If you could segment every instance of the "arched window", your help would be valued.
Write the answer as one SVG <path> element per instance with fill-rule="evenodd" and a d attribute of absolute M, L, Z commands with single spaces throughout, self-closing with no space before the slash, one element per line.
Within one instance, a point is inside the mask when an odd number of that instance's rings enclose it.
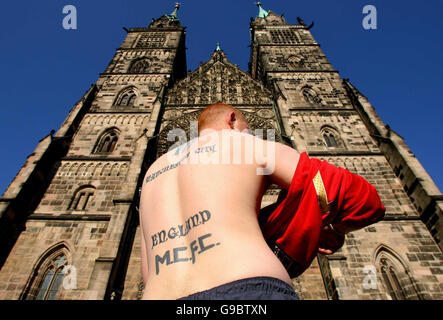
<path fill-rule="evenodd" d="M 56 300 L 59 292 L 62 287 L 63 280 L 65 275 L 65 268 L 68 264 L 67 256 L 68 252 L 67 248 L 63 245 L 57 245 L 52 250 L 48 250 L 36 265 L 27 286 L 22 294 L 21 299 L 32 300 Z"/>
<path fill-rule="evenodd" d="M 406 298 L 399 280 L 398 275 L 398 271 L 392 261 L 386 258 L 382 258 L 380 261 L 380 268 L 383 279 L 388 290 L 389 295 L 391 296 L 393 300 L 405 300 Z"/>
<path fill-rule="evenodd" d="M 83 186 L 76 191 L 74 195 L 68 208 L 68 210 L 86 210 L 88 205 L 94 194 L 95 190 L 96 189 L 92 186 Z"/>
<path fill-rule="evenodd" d="M 136 98 L 136 96 L 137 95 L 133 94 L 129 97 L 128 102 L 127 106 L 128 105 L 129 106 L 133 106 Z"/>
<path fill-rule="evenodd" d="M 148 59 L 144 58 L 145 59 L 140 59 L 133 62 L 129 70 L 129 73 L 148 73 L 149 71 L 149 67 L 150 65 Z"/>
<path fill-rule="evenodd" d="M 335 131 L 328 127 L 327 127 L 323 129 L 322 128 L 321 134 L 327 147 L 330 148 L 336 148 L 340 146 L 339 142 L 338 135 Z"/>
<path fill-rule="evenodd" d="M 36 300 L 55 300 L 64 276 L 64 268 L 67 262 L 67 260 L 64 254 L 60 254 L 52 259 L 44 274 L 43 280 L 41 283 L 37 293 Z"/>
<path fill-rule="evenodd" d="M 117 129 L 110 129 L 103 133 L 99 139 L 94 150 L 94 153 L 112 153 L 115 149 L 118 139 L 118 135 L 119 133 Z"/>
<path fill-rule="evenodd" d="M 308 87 L 306 87 L 302 89 L 302 93 L 305 101 L 308 103 L 313 104 L 317 104 L 321 103 L 321 99 L 318 96 L 316 92 L 312 89 Z"/>
<path fill-rule="evenodd" d="M 124 92 L 123 92 L 118 98 L 115 104 L 121 106 L 133 106 L 137 97 L 137 96 L 134 90 L 129 90 Z"/>
<path fill-rule="evenodd" d="M 409 275 L 404 263 L 401 260 L 393 251 L 381 245 L 381 248 L 377 250 L 376 259 L 375 257 L 377 268 L 380 273 L 387 292 L 391 299 L 396 300 L 401 300 L 420 299 L 420 298 L 415 288 L 414 282 Z M 407 292 L 405 289 L 409 288 Z"/>

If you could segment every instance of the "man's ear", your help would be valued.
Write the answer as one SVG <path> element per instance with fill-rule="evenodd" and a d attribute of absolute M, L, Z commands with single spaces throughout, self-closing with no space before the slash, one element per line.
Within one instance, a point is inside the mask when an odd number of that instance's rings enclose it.
<path fill-rule="evenodd" d="M 228 122 L 231 129 L 234 129 L 234 124 L 236 120 L 236 117 L 234 112 L 230 112 L 229 117 L 229 118 Z"/>

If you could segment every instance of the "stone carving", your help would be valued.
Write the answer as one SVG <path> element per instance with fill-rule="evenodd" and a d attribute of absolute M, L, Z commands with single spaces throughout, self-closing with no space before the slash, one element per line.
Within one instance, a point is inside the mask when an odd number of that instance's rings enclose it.
<path fill-rule="evenodd" d="M 78 161 L 74 162 L 68 161 L 64 162 L 57 174 L 57 176 L 66 176 L 79 179 L 85 179 L 98 178 L 102 176 L 124 177 L 128 169 L 128 164 L 124 162 L 98 162 L 94 161 L 80 162 Z"/>
<path fill-rule="evenodd" d="M 136 289 L 138 289 L 137 293 L 136 300 L 141 300 L 143 296 L 144 290 L 144 283 L 142 277 L 139 278 L 141 278 L 138 284 L 138 288 Z"/>
<path fill-rule="evenodd" d="M 262 118 L 269 119 L 273 118 L 274 116 L 274 112 L 272 110 L 268 109 L 261 109 L 257 111 L 257 115 Z"/>
<path fill-rule="evenodd" d="M 271 104 L 271 98 L 272 93 L 259 82 L 255 81 L 247 74 L 234 65 L 227 61 L 225 54 L 221 51 L 216 51 L 212 56 L 210 60 L 191 73 L 184 79 L 178 82 L 168 93 L 167 104 L 210 104 L 218 102 L 226 102 L 234 105 L 237 104 Z"/>
<path fill-rule="evenodd" d="M 163 119 L 166 120 L 171 120 L 178 117 L 181 114 L 179 110 L 175 109 L 168 109 L 170 110 L 166 110 L 163 116 Z"/>

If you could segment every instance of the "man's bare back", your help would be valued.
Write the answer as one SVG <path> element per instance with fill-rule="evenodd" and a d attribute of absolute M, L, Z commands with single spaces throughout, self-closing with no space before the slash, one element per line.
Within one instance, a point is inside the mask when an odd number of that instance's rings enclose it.
<path fill-rule="evenodd" d="M 217 132 L 218 138 L 203 136 L 162 156 L 149 168 L 143 185 L 140 206 L 140 212 L 142 243 L 142 265 L 145 288 L 143 299 L 176 299 L 240 279 L 265 276 L 279 279 L 291 285 L 291 280 L 286 270 L 265 242 L 257 220 L 263 194 L 271 181 L 285 187 L 289 185 L 298 162 L 298 152 L 281 144 L 265 141 L 248 134 L 232 130 Z M 273 165 L 272 174 L 267 175 L 257 173 L 268 165 L 267 158 L 261 156 L 249 158 L 251 151 L 247 145 L 252 142 L 254 146 L 268 150 L 269 144 L 273 144 L 273 157 L 278 160 Z M 224 133 L 231 138 L 230 142 L 222 139 Z M 231 143 L 236 139 L 242 141 L 240 146 Z M 229 159 L 225 158 L 229 152 Z"/>

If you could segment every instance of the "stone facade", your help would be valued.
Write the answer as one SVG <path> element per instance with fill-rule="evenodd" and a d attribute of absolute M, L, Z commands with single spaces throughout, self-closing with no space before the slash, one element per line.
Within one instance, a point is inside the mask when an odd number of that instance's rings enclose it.
<path fill-rule="evenodd" d="M 232 104 L 243 112 L 254 129 L 275 129 L 276 139 L 310 155 L 347 169 L 364 177 L 376 187 L 387 210 L 386 218 L 377 224 L 349 234 L 342 249 L 330 256 L 318 256 L 306 272 L 292 281 L 301 299 L 443 299 L 442 213 L 443 196 L 400 136 L 384 125 L 367 99 L 348 80 L 340 78 L 304 24 L 288 25 L 280 15 L 270 12 L 251 21 L 251 56 L 248 73 L 229 62 L 223 51 L 218 49 L 194 71 L 186 73 L 185 29 L 174 15 L 166 15 L 152 22 L 148 28 L 132 28 L 101 77 L 71 110 L 60 128 L 41 140 L 0 200 L 1 255 L 0 260 L 0 299 L 140 299 L 143 288 L 140 267 L 140 231 L 138 225 L 138 204 L 139 190 L 146 169 L 174 143 L 167 140 L 167 132 L 179 128 L 192 135 L 192 123 L 204 107 L 215 102 Z M 276 200 L 280 189 L 273 187 L 264 195 L 263 206 Z M 67 289 L 60 282 L 75 275 L 77 279 L 76 287 Z"/>

